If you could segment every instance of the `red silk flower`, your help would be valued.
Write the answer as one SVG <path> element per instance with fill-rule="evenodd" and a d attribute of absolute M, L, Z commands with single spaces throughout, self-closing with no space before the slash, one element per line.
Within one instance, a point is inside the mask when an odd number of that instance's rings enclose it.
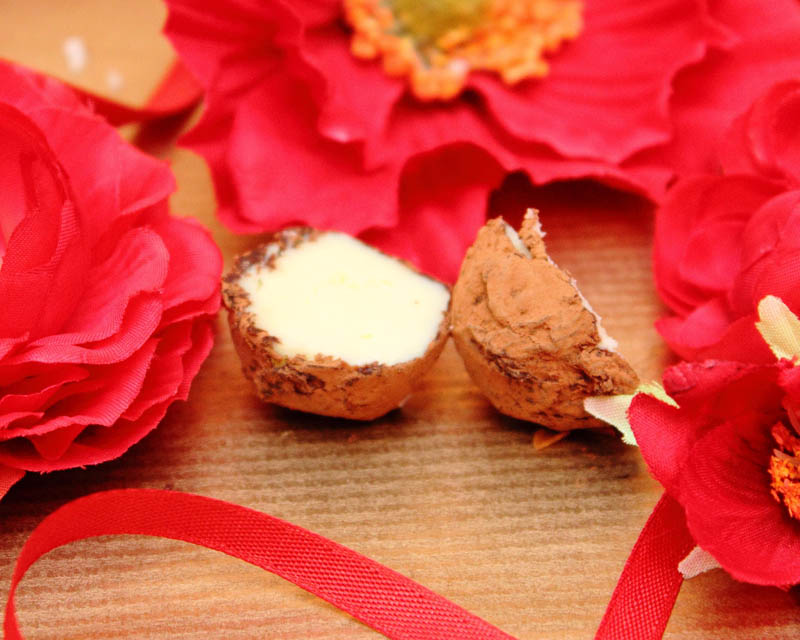
<path fill-rule="evenodd" d="M 709 47 L 731 45 L 738 30 L 758 29 L 767 18 L 750 10 L 761 2 L 724 0 L 736 17 L 748 16 L 731 28 L 711 14 L 702 0 L 659 0 L 646 7 L 634 0 L 585 0 L 582 32 L 548 56 L 549 75 L 508 86 L 495 73 L 470 73 L 463 91 L 450 100 L 421 101 L 409 93 L 405 79 L 385 74 L 379 62 L 361 60 L 351 54 L 351 30 L 343 23 L 342 1 L 302 2 L 243 0 L 170 0 L 166 32 L 187 64 L 207 88 L 205 114 L 199 124 L 183 141 L 205 156 L 212 169 L 222 220 L 236 232 L 256 232 L 298 222 L 347 231 L 412 260 L 426 270 L 446 279 L 453 279 L 464 252 L 485 216 L 487 196 L 509 171 L 523 170 L 537 183 L 589 176 L 658 199 L 673 171 L 661 155 L 647 151 L 669 142 L 672 131 L 669 109 L 671 82 L 677 71 L 701 59 Z M 794 10 L 783 0 L 777 0 L 783 12 Z"/>
<path fill-rule="evenodd" d="M 712 48 L 700 63 L 686 67 L 675 78 L 669 112 L 675 129 L 670 145 L 656 152 L 681 176 L 699 173 L 719 173 L 720 161 L 726 171 L 742 171 L 747 165 L 733 165 L 730 161 L 731 148 L 729 132 L 732 120 L 747 110 L 774 85 L 800 78 L 800 4 L 795 0 L 773 0 L 766 2 L 747 0 L 726 0 L 710 3 L 712 16 L 735 36 L 734 44 L 724 49 Z M 768 123 L 766 113 L 758 114 L 767 104 L 752 112 L 753 119 L 746 124 L 751 132 L 760 127 L 766 132 L 778 123 Z M 743 153 L 759 153 L 759 141 L 739 138 L 735 143 Z M 796 130 L 787 120 L 781 124 L 783 134 L 788 134 L 787 143 L 796 145 Z M 766 167 L 762 165 L 756 169 L 760 174 Z"/>
<path fill-rule="evenodd" d="M 89 111 L 65 86 L 3 63 L 0 67 L 0 180 L 3 202 L 0 213 L 0 481 L 3 490 L 25 471 L 46 471 L 99 463 L 119 456 L 156 426 L 174 400 L 186 398 L 191 382 L 212 346 L 214 318 L 218 309 L 221 256 L 206 230 L 194 221 L 169 217 L 167 198 L 175 187 L 170 169 L 125 143 L 113 128 Z"/>
<path fill-rule="evenodd" d="M 665 371 L 664 388 L 681 408 L 676 408 L 642 392 L 634 398 L 627 415 L 641 452 L 653 475 L 684 510 L 687 526 L 698 547 L 710 554 L 733 578 L 756 584 L 785 587 L 800 583 L 800 438 L 796 413 L 800 405 L 800 368 L 788 360 L 775 361 L 771 364 L 719 361 L 680 364 Z M 793 480 L 771 480 L 770 469 L 775 460 L 786 465 Z M 783 498 L 776 493 L 776 485 L 785 493 Z"/>
<path fill-rule="evenodd" d="M 656 217 L 654 268 L 659 294 L 677 315 L 660 320 L 657 327 L 672 349 L 685 359 L 720 358 L 767 363 L 772 356 L 755 330 L 756 304 L 768 293 L 780 297 L 795 314 L 800 310 L 800 137 L 800 80 L 776 83 L 733 123 L 718 154 L 725 175 L 685 178 L 672 189 Z"/>

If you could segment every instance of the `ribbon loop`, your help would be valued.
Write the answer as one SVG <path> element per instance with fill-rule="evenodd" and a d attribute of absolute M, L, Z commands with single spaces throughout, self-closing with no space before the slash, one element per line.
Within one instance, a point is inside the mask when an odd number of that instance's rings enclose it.
<path fill-rule="evenodd" d="M 325 600 L 390 638 L 398 640 L 438 640 L 449 638 L 468 640 L 514 640 L 511 636 L 404 576 L 341 545 L 300 527 L 262 513 L 226 502 L 186 493 L 156 490 L 137 489 L 101 492 L 68 503 L 49 516 L 35 529 L 22 549 L 13 574 L 4 623 L 6 640 L 22 640 L 15 615 L 14 596 L 18 584 L 27 570 L 38 558 L 55 548 L 81 539 L 113 534 L 138 534 L 181 540 L 223 552 L 276 574 Z"/>

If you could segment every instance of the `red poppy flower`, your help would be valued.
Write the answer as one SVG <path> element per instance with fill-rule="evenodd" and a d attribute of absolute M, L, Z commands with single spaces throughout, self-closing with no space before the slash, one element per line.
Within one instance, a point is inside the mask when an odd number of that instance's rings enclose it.
<path fill-rule="evenodd" d="M 797 417 L 800 406 L 800 369 L 787 359 L 774 363 L 767 365 L 725 361 L 680 364 L 665 371 L 664 388 L 680 407 L 673 407 L 651 396 L 639 393 L 633 400 L 628 415 L 636 440 L 652 474 L 684 509 L 687 526 L 696 543 L 736 579 L 756 584 L 786 587 L 800 582 L 800 422 Z"/>
<path fill-rule="evenodd" d="M 126 144 L 112 127 L 90 112 L 72 92 L 56 82 L 4 64 L 0 66 L 0 180 L 3 196 L 0 218 L 0 462 L 2 489 L 23 470 L 46 471 L 97 463 L 117 457 L 156 426 L 173 400 L 186 398 L 191 383 L 213 342 L 212 326 L 219 303 L 220 254 L 206 230 L 194 221 L 169 217 L 167 199 L 175 185 L 169 168 Z"/>
<path fill-rule="evenodd" d="M 518 2 L 377 3 L 359 0 L 311 2 L 236 0 L 208 1 L 170 0 L 166 32 L 187 64 L 208 88 L 204 119 L 183 141 L 206 157 L 214 175 L 221 219 L 235 231 L 254 232 L 300 222 L 359 234 L 387 250 L 412 259 L 425 270 L 453 280 L 464 251 L 485 216 L 487 196 L 509 171 L 523 170 L 537 183 L 585 176 L 659 198 L 673 170 L 658 156 L 647 151 L 670 140 L 669 98 L 673 76 L 682 68 L 701 59 L 708 47 L 729 44 L 732 31 L 708 14 L 706 3 L 699 0 L 659 0 L 646 6 L 631 0 L 584 0 L 582 14 L 574 14 L 574 0 Z M 759 25 L 765 18 L 737 4 L 731 12 Z M 483 49 L 495 35 L 510 57 L 497 61 L 497 52 Z M 534 13 L 554 22 L 531 35 Z M 457 10 L 464 19 L 458 28 L 446 30 Z M 545 53 L 529 60 L 521 54 L 531 50 Z"/>
<path fill-rule="evenodd" d="M 771 355 L 753 327 L 757 302 L 769 293 L 781 297 L 793 312 L 800 312 L 800 289 L 797 282 L 800 269 L 800 142 L 797 125 L 800 120 L 800 81 L 786 81 L 773 86 L 734 122 L 719 152 L 719 160 L 727 175 L 693 177 L 681 181 L 673 188 L 657 214 L 654 259 L 655 276 L 660 295 L 677 315 L 660 320 L 656 326 L 672 348 L 686 360 L 715 357 L 769 363 Z"/>

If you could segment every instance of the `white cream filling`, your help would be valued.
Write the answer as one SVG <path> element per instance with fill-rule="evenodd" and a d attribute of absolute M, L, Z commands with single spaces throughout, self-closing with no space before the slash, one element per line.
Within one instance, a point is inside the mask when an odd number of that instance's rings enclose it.
<path fill-rule="evenodd" d="M 527 246 L 523 242 L 518 233 L 513 227 L 504 221 L 503 221 L 505 232 L 515 250 L 519 253 L 530 259 L 532 256 Z"/>
<path fill-rule="evenodd" d="M 376 362 L 391 365 L 412 360 L 423 355 L 435 337 L 449 301 L 449 291 L 444 285 L 417 273 L 399 261 L 389 257 L 345 234 L 331 232 L 287 250 L 275 260 L 273 270 L 261 265 L 251 268 L 239 281 L 251 300 L 248 310 L 256 315 L 258 326 L 280 340 L 273 346 L 278 353 L 288 356 L 301 355 L 311 358 L 318 354 L 335 357 L 355 366 Z"/>
<path fill-rule="evenodd" d="M 589 302 L 580 291 L 574 278 L 570 278 L 570 282 L 578 294 L 585 309 L 591 313 L 595 317 L 598 334 L 600 338 L 597 348 L 611 352 L 616 352 L 618 348 L 618 342 L 608 334 L 602 325 L 601 318 L 594 310 Z M 515 249 L 528 258 L 532 257 L 530 251 L 525 245 L 515 229 L 503 221 L 506 234 Z M 543 239 L 546 233 L 542 230 L 540 219 L 537 223 L 537 231 Z M 533 214 L 532 210 L 528 209 L 525 215 L 525 219 L 529 219 Z M 547 261 L 558 269 L 555 262 L 546 254 Z"/>

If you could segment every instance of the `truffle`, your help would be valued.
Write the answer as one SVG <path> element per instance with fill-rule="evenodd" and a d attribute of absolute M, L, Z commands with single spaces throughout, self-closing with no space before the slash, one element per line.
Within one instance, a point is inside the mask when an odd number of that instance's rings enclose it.
<path fill-rule="evenodd" d="M 582 405 L 586 396 L 632 393 L 639 381 L 632 368 L 616 351 L 616 344 L 603 330 L 600 319 L 580 292 L 571 276 L 559 268 L 547 255 L 537 212 L 531 209 L 526 214 L 519 234 L 500 218 L 490 220 L 479 232 L 475 242 L 467 252 L 453 290 L 452 309 L 452 334 L 457 348 L 473 381 L 501 413 L 559 430 L 605 426 L 603 422 L 587 414 Z"/>
<path fill-rule="evenodd" d="M 232 271 L 224 277 L 222 290 L 234 344 L 241 359 L 244 372 L 263 401 L 316 414 L 362 420 L 374 419 L 401 405 L 419 379 L 435 363 L 448 337 L 450 292 L 445 285 L 416 271 L 412 266 L 368 246 L 346 234 L 291 227 L 274 235 L 269 242 L 238 258 Z"/>

